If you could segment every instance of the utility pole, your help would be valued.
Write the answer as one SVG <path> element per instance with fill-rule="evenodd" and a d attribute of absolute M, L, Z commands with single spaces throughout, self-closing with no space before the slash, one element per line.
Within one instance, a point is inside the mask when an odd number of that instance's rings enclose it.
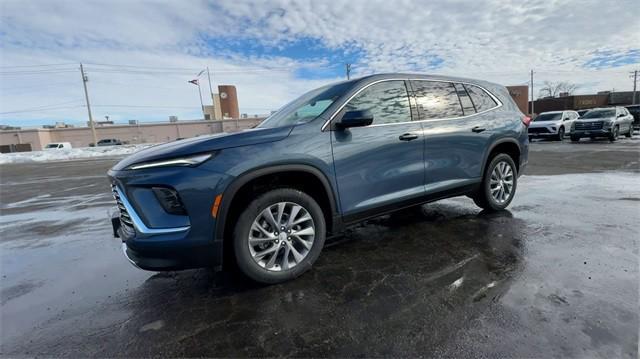
<path fill-rule="evenodd" d="M 210 92 L 210 97 L 212 101 L 212 105 L 215 106 L 215 102 L 214 104 L 213 99 L 212 85 L 210 73 L 209 68 L 207 65 L 206 72 L 207 70 L 208 81 Z"/>
<path fill-rule="evenodd" d="M 97 137 L 95 129 L 94 121 L 93 121 L 88 92 L 87 86 L 88 78 L 84 71 L 82 63 L 80 63 L 80 67 L 83 83 L 84 91 L 89 119 L 90 126 L 92 134 L 94 146 L 97 146 Z"/>
<path fill-rule="evenodd" d="M 348 63 L 346 65 L 345 63 L 346 72 L 346 76 L 348 81 L 350 79 L 351 65 L 352 64 Z"/>
<path fill-rule="evenodd" d="M 530 77 L 531 93 L 531 117 L 533 118 L 535 113 L 534 108 L 534 81 L 533 77 L 534 73 L 533 68 L 530 73 Z"/>
<path fill-rule="evenodd" d="M 634 80 L 633 89 L 633 93 L 632 104 L 636 105 L 636 90 L 637 86 L 638 70 L 636 70 L 632 72 L 633 82 Z"/>

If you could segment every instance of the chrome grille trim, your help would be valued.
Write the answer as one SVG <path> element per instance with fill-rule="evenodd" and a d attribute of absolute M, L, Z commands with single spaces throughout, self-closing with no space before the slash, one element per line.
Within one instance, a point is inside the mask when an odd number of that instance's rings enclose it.
<path fill-rule="evenodd" d="M 145 225 L 141 218 L 140 218 L 122 190 L 116 185 L 112 184 L 112 191 L 120 212 L 120 219 L 122 223 L 133 228 L 138 232 L 144 234 L 163 234 L 181 232 L 189 230 L 191 226 L 163 228 L 150 228 Z"/>
<path fill-rule="evenodd" d="M 603 127 L 603 122 L 575 122 L 575 129 L 578 130 L 589 130 L 602 129 Z"/>

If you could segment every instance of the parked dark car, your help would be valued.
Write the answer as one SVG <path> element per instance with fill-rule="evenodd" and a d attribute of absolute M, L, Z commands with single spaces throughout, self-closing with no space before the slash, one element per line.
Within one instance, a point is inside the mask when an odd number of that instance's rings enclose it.
<path fill-rule="evenodd" d="M 102 139 L 97 141 L 97 146 L 101 147 L 102 146 L 106 146 L 121 145 L 124 143 L 118 139 Z M 94 147 L 95 145 L 96 144 L 92 143 L 91 142 L 90 147 Z"/>
<path fill-rule="evenodd" d="M 570 137 L 573 142 L 578 142 L 581 138 L 588 137 L 593 139 L 599 137 L 607 137 L 611 141 L 615 141 L 620 134 L 624 134 L 628 137 L 633 137 L 633 117 L 625 107 L 619 107 L 601 108 L 593 109 L 586 114 L 575 121 L 571 128 Z"/>
<path fill-rule="evenodd" d="M 635 129 L 640 128 L 640 105 L 628 105 L 630 106 L 626 106 L 626 108 L 634 118 L 633 125 Z"/>
<path fill-rule="evenodd" d="M 257 128 L 233 134 L 219 134 L 167 143 L 143 150 L 120 161 L 108 173 L 119 211 L 112 219 L 115 233 L 122 239 L 124 252 L 133 264 L 146 270 L 167 270 L 235 264 L 248 277 L 263 283 L 275 283 L 294 278 L 309 269 L 320 254 L 326 237 L 339 233 L 346 225 L 396 210 L 454 196 L 469 195 L 478 206 L 487 210 L 505 209 L 514 197 L 518 178 L 528 161 L 527 127 L 530 120 L 520 112 L 505 87 L 487 82 L 450 77 L 398 74 L 369 76 L 326 86 L 307 93 L 264 120 Z"/>

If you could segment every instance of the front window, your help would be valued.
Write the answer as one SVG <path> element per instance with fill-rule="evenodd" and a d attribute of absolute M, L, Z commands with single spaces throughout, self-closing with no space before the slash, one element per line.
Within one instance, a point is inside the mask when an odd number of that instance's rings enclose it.
<path fill-rule="evenodd" d="M 49 144 L 45 147 L 48 148 L 58 148 L 58 144 L 55 144 L 51 143 L 53 144 Z"/>
<path fill-rule="evenodd" d="M 395 80 L 391 81 L 385 81 L 371 85 L 362 91 L 347 104 L 344 111 L 363 110 L 369 110 L 374 117 L 373 124 L 395 123 L 408 122 L 412 120 L 408 94 L 404 81 L 400 80 Z"/>
<path fill-rule="evenodd" d="M 603 109 L 599 110 L 592 110 L 583 116 L 582 117 L 583 119 L 594 118 L 596 118 L 615 117 L 616 113 L 615 109 Z"/>
<path fill-rule="evenodd" d="M 545 114 L 543 113 L 538 116 L 533 120 L 537 122 L 550 121 L 557 121 L 561 119 L 562 117 L 562 113 L 549 113 Z"/>
<path fill-rule="evenodd" d="M 325 86 L 311 91 L 286 105 L 263 121 L 257 128 L 271 128 L 294 125 L 308 122 L 318 117 L 322 113 L 351 87 L 352 83 L 341 83 L 341 84 Z"/>

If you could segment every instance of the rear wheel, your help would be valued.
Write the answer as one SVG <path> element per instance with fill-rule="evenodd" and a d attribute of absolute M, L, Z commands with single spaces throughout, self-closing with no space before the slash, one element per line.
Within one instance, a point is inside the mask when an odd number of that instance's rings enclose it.
<path fill-rule="evenodd" d="M 233 238 L 235 256 L 239 269 L 250 278 L 258 282 L 269 284 L 278 283 L 295 278 L 308 270 L 319 256 L 324 244 L 326 228 L 323 214 L 320 207 L 314 199 L 305 193 L 295 189 L 285 188 L 270 191 L 258 197 L 242 212 L 236 225 Z"/>
<path fill-rule="evenodd" d="M 491 161 L 485 172 L 481 187 L 472 197 L 476 205 L 486 210 L 495 211 L 505 209 L 510 203 L 514 197 L 517 186 L 517 170 L 513 159 L 507 154 L 502 153 L 495 156 Z"/>
<path fill-rule="evenodd" d="M 628 133 L 626 135 L 627 138 L 631 138 L 633 135 L 633 125 L 630 125 Z"/>

